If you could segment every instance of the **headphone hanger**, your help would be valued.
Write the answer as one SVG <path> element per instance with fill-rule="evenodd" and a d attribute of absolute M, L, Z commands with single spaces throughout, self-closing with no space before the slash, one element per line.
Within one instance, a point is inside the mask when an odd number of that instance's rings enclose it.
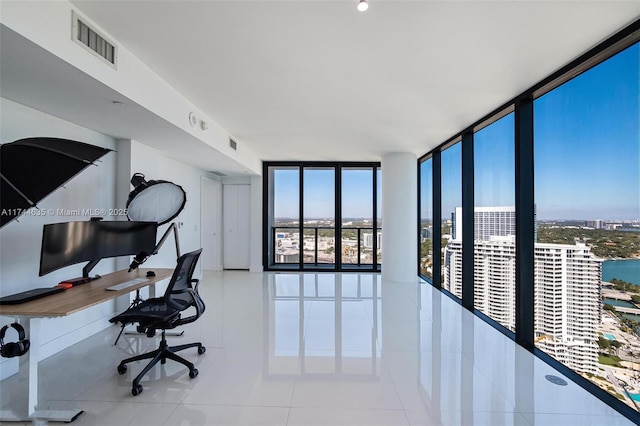
<path fill-rule="evenodd" d="M 10 358 L 24 355 L 29 349 L 30 345 L 30 341 L 26 338 L 26 334 L 24 329 L 19 323 L 15 322 L 9 325 L 6 325 L 0 329 L 0 356 L 7 358 Z M 17 331 L 19 341 L 6 343 L 4 341 L 7 331 L 11 328 Z"/>

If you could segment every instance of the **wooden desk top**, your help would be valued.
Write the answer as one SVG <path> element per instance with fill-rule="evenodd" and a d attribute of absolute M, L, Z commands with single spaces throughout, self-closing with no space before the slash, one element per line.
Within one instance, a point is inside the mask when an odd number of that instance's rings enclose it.
<path fill-rule="evenodd" d="M 106 301 L 128 293 L 137 289 L 142 288 L 171 277 L 174 269 L 166 268 L 152 268 L 157 276 L 147 278 L 145 273 L 151 269 L 137 269 L 129 273 L 125 270 L 107 274 L 96 280 L 70 288 L 65 291 L 20 304 L 12 305 L 0 305 L 0 316 L 13 316 L 24 315 L 34 317 L 51 317 L 66 316 Z M 137 278 L 145 278 L 146 281 L 133 285 L 125 289 L 113 291 L 105 288 Z"/>

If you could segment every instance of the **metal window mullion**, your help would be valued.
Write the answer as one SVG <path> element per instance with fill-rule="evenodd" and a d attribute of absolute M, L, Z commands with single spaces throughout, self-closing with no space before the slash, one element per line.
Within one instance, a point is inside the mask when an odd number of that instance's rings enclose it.
<path fill-rule="evenodd" d="M 271 227 L 272 231 L 272 244 L 273 262 L 271 263 L 275 264 L 276 262 L 276 255 L 275 255 L 277 247 L 276 246 L 276 242 L 277 228 L 275 227 Z"/>
<path fill-rule="evenodd" d="M 304 235 L 303 233 L 304 229 L 303 227 L 304 215 L 304 166 L 300 165 L 299 168 L 299 226 L 298 224 L 299 232 L 299 268 L 301 271 L 304 267 L 304 255 L 303 251 Z"/>
<path fill-rule="evenodd" d="M 432 239 L 433 237 L 432 258 L 433 262 L 432 281 L 433 286 L 442 290 L 442 282 L 441 278 L 442 266 L 441 251 L 442 253 L 442 211 L 441 198 L 442 192 L 441 181 L 441 151 L 434 151 L 432 159 L 432 198 L 433 226 Z"/>
<path fill-rule="evenodd" d="M 335 202 L 334 205 L 335 212 L 334 213 L 334 246 L 335 248 L 334 253 L 334 270 L 338 271 L 342 270 L 342 193 L 341 189 L 342 183 L 342 168 L 339 164 L 334 167 Z"/>
<path fill-rule="evenodd" d="M 314 231 L 314 245 L 315 243 L 314 252 L 314 262 L 316 266 L 318 263 L 318 243 L 319 245 L 318 232 L 319 228 L 315 226 Z"/>
<path fill-rule="evenodd" d="M 262 246 L 262 259 L 263 269 L 267 270 L 269 267 L 269 248 L 271 245 L 268 239 L 271 234 L 268 230 L 273 227 L 274 223 L 269 223 L 268 216 L 269 208 L 268 187 L 270 179 L 268 172 L 268 167 L 266 163 L 263 163 L 262 176 L 268 177 L 263 180 L 262 193 L 262 219 L 263 235 L 267 238 L 263 238 L 261 242 Z M 275 260 L 275 248 L 272 254 Z"/>
<path fill-rule="evenodd" d="M 362 245 L 361 238 L 361 228 L 357 228 L 357 265 L 360 266 L 361 264 L 361 243 Z"/>
<path fill-rule="evenodd" d="M 533 97 L 517 101 L 515 111 L 515 169 L 516 227 L 516 279 L 515 334 L 516 342 L 530 351 L 534 351 L 534 256 L 535 211 L 534 188 L 534 128 Z"/>
<path fill-rule="evenodd" d="M 469 310 L 473 311 L 474 307 L 474 168 L 473 133 L 470 130 L 462 135 L 462 214 L 462 305 Z"/>
<path fill-rule="evenodd" d="M 378 269 L 377 244 L 377 231 L 378 227 L 377 218 L 377 206 L 378 202 L 377 195 L 378 197 L 377 186 L 377 167 L 373 165 L 372 170 L 373 175 L 372 178 L 373 186 L 372 190 L 373 200 L 372 210 L 373 208 L 372 217 L 372 222 L 373 226 L 372 235 L 372 268 L 374 271 Z"/>

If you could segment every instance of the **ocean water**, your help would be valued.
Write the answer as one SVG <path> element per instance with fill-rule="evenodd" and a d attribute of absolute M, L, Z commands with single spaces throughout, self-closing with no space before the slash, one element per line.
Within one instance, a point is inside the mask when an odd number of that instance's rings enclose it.
<path fill-rule="evenodd" d="M 608 260 L 603 262 L 602 269 L 602 281 L 608 281 L 613 278 L 620 279 L 640 286 L 640 259 L 628 259 L 626 260 Z"/>
<path fill-rule="evenodd" d="M 636 308 L 636 306 L 629 302 L 621 300 L 604 298 L 603 303 L 609 304 L 613 306 L 623 307 L 630 308 Z"/>

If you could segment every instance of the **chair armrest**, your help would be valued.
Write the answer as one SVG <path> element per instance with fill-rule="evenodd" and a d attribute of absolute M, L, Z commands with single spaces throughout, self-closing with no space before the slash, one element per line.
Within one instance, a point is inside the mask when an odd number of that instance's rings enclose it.
<path fill-rule="evenodd" d="M 198 293 L 199 279 L 191 279 L 191 283 L 195 283 L 195 287 L 194 285 L 193 288 L 184 289 L 176 293 L 189 293 L 191 297 L 192 301 L 191 305 L 197 310 L 192 316 L 181 318 L 176 325 L 180 325 L 189 323 L 194 321 L 200 317 L 205 310 L 205 306 L 204 302 Z"/>

